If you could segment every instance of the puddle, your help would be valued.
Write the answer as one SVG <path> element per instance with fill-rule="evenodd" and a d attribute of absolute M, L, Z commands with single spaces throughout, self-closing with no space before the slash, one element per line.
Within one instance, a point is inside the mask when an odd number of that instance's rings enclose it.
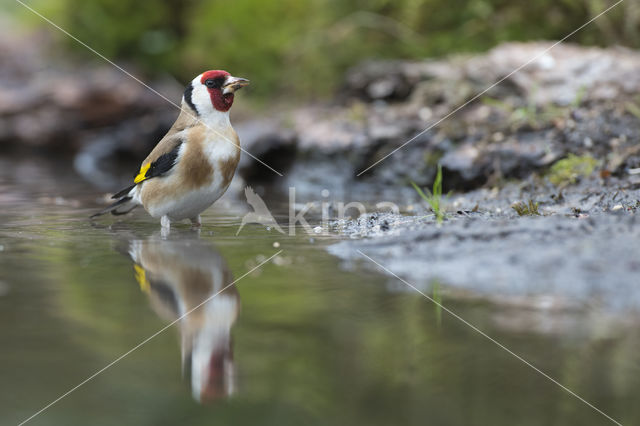
<path fill-rule="evenodd" d="M 346 270 L 325 248 L 336 240 L 310 239 L 308 235 L 287 236 L 251 223 L 236 237 L 243 207 L 234 201 L 206 212 L 201 232 L 192 231 L 186 224 L 175 226 L 167 239 L 161 238 L 159 224 L 141 211 L 117 221 L 109 216 L 92 224 L 86 217 L 98 207 L 99 192 L 65 170 L 44 164 L 4 164 L 0 180 L 0 423 L 15 425 L 153 335 L 157 335 L 28 423 L 35 425 L 181 424 L 342 425 L 437 424 L 457 425 L 542 424 L 608 424 L 605 418 L 416 293 L 398 289 L 398 282 L 355 264 Z M 633 328 L 602 334 L 597 327 L 583 327 L 583 317 L 554 317 L 476 300 L 448 296 L 445 288 L 440 296 L 442 303 L 625 425 L 640 419 L 640 407 L 635 402 L 640 391 L 640 332 Z M 20 181 L 23 172 L 37 170 L 37 180 Z M 281 249 L 282 253 L 250 274 L 245 274 Z"/>

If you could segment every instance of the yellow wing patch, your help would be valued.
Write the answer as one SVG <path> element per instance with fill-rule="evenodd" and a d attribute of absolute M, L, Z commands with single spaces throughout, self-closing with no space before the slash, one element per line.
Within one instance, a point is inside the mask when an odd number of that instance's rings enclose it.
<path fill-rule="evenodd" d="M 146 277 L 146 272 L 143 268 L 136 264 L 134 264 L 135 276 L 136 280 L 139 284 L 140 288 L 141 291 L 145 293 L 149 293 L 150 289 L 150 284 Z"/>
<path fill-rule="evenodd" d="M 141 167 L 139 172 L 137 176 L 134 179 L 134 183 L 136 183 L 136 184 L 145 180 L 147 171 L 148 171 L 151 165 L 151 163 L 147 163 Z"/>

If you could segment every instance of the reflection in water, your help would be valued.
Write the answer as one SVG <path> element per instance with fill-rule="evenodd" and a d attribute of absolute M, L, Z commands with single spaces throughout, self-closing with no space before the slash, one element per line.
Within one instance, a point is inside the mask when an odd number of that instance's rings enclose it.
<path fill-rule="evenodd" d="M 178 324 L 181 341 L 183 375 L 191 378 L 191 385 L 194 398 L 202 403 L 233 394 L 234 388 L 234 372 L 231 337 L 230 333 L 239 309 L 239 297 L 235 286 L 231 286 L 216 296 L 212 297 L 232 282 L 233 277 L 225 260 L 215 248 L 201 240 L 174 241 L 151 238 L 146 240 L 138 240 L 130 242 L 129 253 L 134 262 L 135 275 L 142 291 L 148 294 L 151 306 L 159 316 L 167 321 L 174 321 L 208 299 L 203 305 L 181 319 Z"/>

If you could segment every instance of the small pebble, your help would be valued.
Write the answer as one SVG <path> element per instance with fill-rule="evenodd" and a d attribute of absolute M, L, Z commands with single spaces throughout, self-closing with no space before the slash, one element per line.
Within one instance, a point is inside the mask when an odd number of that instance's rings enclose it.
<path fill-rule="evenodd" d="M 623 209 L 623 206 L 619 204 L 617 205 L 616 205 L 610 210 L 614 211 L 617 211 Z"/>
<path fill-rule="evenodd" d="M 432 118 L 433 114 L 432 110 L 430 108 L 426 107 L 423 107 L 419 109 L 418 114 L 421 120 L 426 121 Z"/>

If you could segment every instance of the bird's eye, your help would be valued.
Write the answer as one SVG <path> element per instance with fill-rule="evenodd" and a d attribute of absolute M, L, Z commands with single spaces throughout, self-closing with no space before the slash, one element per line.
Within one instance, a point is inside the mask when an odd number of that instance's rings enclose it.
<path fill-rule="evenodd" d="M 225 77 L 219 77 L 215 78 L 212 78 L 205 80 L 204 84 L 205 84 L 207 88 L 221 88 L 223 85 L 226 79 Z"/>

